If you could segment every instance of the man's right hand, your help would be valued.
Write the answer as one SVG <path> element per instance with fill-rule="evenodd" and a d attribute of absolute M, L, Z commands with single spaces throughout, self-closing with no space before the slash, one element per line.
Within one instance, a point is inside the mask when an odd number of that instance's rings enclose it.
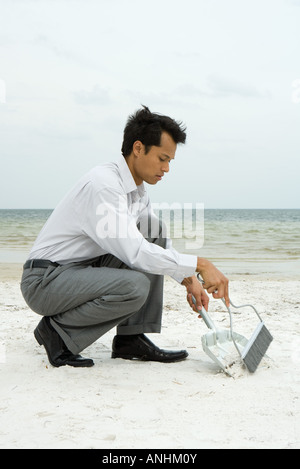
<path fill-rule="evenodd" d="M 213 297 L 217 299 L 225 298 L 225 302 L 228 307 L 230 306 L 229 295 L 229 281 L 211 262 L 206 259 L 198 257 L 197 260 L 197 271 L 202 277 L 204 282 L 203 286 L 207 291 L 208 293 L 212 293 Z"/>

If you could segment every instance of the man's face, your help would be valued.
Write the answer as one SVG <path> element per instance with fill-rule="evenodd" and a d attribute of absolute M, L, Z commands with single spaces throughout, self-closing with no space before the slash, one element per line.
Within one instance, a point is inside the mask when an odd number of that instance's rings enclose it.
<path fill-rule="evenodd" d="M 174 159 L 177 146 L 171 136 L 167 132 L 162 132 L 161 137 L 161 146 L 152 146 L 146 155 L 145 150 L 145 146 L 141 142 L 137 149 L 134 168 L 134 172 L 133 176 L 137 185 L 141 184 L 144 181 L 152 185 L 161 180 L 165 173 L 169 171 L 169 167 L 170 161 Z"/>

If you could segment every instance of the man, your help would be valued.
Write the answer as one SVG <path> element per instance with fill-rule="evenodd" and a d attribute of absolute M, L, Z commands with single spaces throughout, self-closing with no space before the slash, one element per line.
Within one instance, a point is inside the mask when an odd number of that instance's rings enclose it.
<path fill-rule="evenodd" d="M 43 317 L 34 331 L 36 341 L 45 347 L 50 363 L 57 367 L 67 365 L 79 367 L 93 366 L 93 360 L 81 356 L 80 352 L 116 325 L 117 332 L 112 345 L 112 358 L 136 359 L 169 362 L 184 360 L 188 355 L 185 350 L 171 351 L 160 349 L 152 343 L 145 333 L 160 332 L 162 311 L 163 275 L 169 275 L 186 287 L 188 302 L 195 311 L 208 306 L 208 297 L 204 289 L 216 298 L 224 297 L 228 305 L 228 279 L 208 260 L 196 256 L 178 253 L 164 234 L 163 227 L 153 213 L 143 182 L 153 185 L 157 184 L 169 170 L 169 165 L 174 159 L 178 143 L 185 143 L 186 133 L 182 125 L 169 117 L 151 113 L 146 106 L 128 118 L 124 133 L 121 158 L 115 163 L 104 164 L 93 169 L 80 180 L 54 210 L 38 236 L 24 267 L 21 288 L 25 300 L 31 309 Z M 199 271 L 204 281 L 203 287 L 194 275 Z M 192 296 L 196 299 L 197 309 L 193 303 Z"/>

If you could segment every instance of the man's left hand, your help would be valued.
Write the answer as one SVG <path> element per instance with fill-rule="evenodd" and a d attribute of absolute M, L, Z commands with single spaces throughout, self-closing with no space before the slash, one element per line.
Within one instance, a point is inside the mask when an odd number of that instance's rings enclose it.
<path fill-rule="evenodd" d="M 203 287 L 200 282 L 199 282 L 195 276 L 189 278 L 189 282 L 186 282 L 185 287 L 186 285 L 187 293 L 187 300 L 192 309 L 196 312 L 199 313 L 199 317 L 201 317 L 200 313 L 203 306 L 206 310 L 208 310 L 209 300 L 209 298 Z M 196 307 L 192 299 L 193 295 L 196 301 Z"/>

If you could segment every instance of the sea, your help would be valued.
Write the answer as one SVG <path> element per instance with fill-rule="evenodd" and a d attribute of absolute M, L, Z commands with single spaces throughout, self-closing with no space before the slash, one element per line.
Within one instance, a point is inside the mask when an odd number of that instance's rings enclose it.
<path fill-rule="evenodd" d="M 168 223 L 168 235 L 172 240 L 173 247 L 182 253 L 193 254 L 209 259 L 225 274 L 229 276 L 235 275 L 245 277 L 250 275 L 270 278 L 295 279 L 300 278 L 300 209 L 205 209 L 203 207 L 170 211 L 171 210 L 157 209 L 157 215 Z M 0 263 L 24 263 L 37 236 L 42 227 L 53 211 L 48 209 L 0 209 Z"/>

